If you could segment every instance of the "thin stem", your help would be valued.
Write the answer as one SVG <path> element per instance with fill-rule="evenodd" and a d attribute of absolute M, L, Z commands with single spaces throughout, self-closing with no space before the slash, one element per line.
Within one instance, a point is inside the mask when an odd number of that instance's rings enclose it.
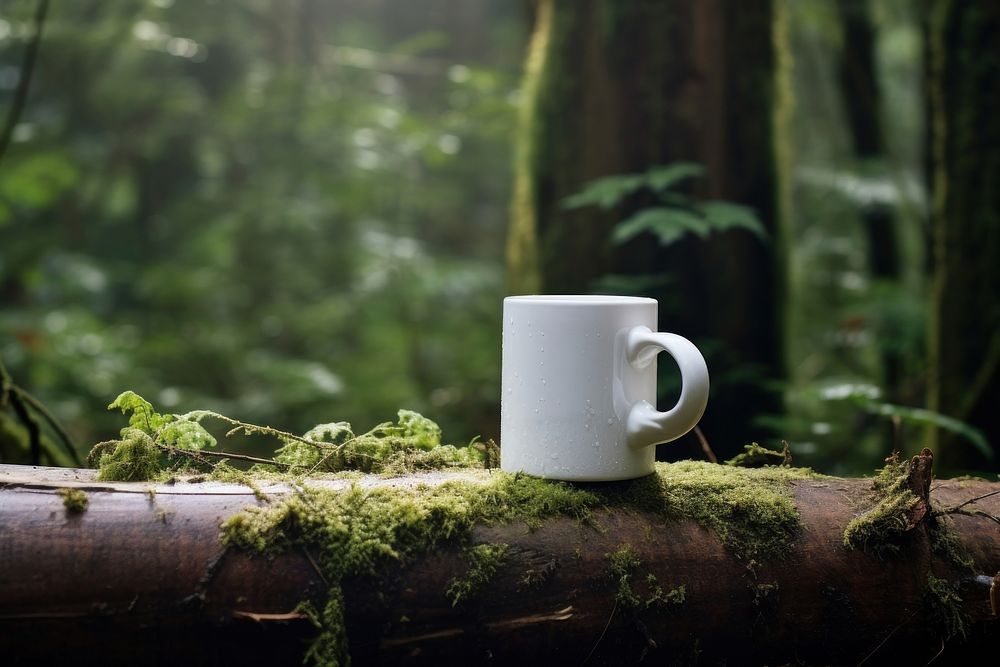
<path fill-rule="evenodd" d="M 196 450 L 190 450 L 178 448 L 167 445 L 157 444 L 161 449 L 171 455 L 182 455 L 192 458 L 208 465 L 209 461 L 204 461 L 201 457 L 209 457 L 230 459 L 283 467 L 287 469 L 291 465 L 278 462 L 274 460 L 246 455 L 222 451 Z"/>
<path fill-rule="evenodd" d="M 1000 494 L 1000 490 L 995 490 L 969 499 L 962 503 L 954 507 L 940 510 L 934 513 L 935 516 L 945 514 L 956 513 L 956 511 L 968 505 L 989 497 Z"/>
<path fill-rule="evenodd" d="M 694 426 L 694 432 L 701 446 L 703 452 L 711 463 L 718 463 L 718 459 L 702 431 L 699 425 Z"/>

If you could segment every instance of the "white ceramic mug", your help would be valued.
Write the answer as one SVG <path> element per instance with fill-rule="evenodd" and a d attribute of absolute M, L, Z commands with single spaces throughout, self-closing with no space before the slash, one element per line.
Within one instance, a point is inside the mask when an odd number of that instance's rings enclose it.
<path fill-rule="evenodd" d="M 708 370 L 703 356 L 690 341 L 674 334 L 657 332 L 657 302 L 646 297 L 596 296 L 517 296 L 504 299 L 501 419 L 501 469 L 561 480 L 590 481 L 630 479 L 654 472 L 655 445 L 679 438 L 695 426 L 706 408 L 709 390 Z M 682 389 L 678 403 L 668 412 L 656 411 L 656 355 L 663 350 L 672 355 L 681 371 Z"/>

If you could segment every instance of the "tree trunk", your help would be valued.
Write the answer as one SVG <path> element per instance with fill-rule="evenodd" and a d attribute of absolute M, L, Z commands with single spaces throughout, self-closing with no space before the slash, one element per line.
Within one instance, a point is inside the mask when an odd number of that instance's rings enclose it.
<path fill-rule="evenodd" d="M 996 37 L 1000 28 L 1000 6 L 996 3 L 972 3 L 937 0 L 929 25 L 931 122 L 933 169 L 933 275 L 929 338 L 930 369 L 928 403 L 930 408 L 983 429 L 995 452 L 1000 456 L 1000 423 L 994 414 L 1000 401 L 1000 149 L 1000 42 Z M 985 467 L 989 464 L 953 437 L 938 430 L 931 435 L 947 467 Z"/>
<path fill-rule="evenodd" d="M 876 73 L 875 55 L 876 37 L 872 23 L 869 0 L 837 0 L 843 36 L 838 66 L 842 100 L 856 158 L 864 169 L 866 163 L 881 163 L 880 174 L 885 172 L 886 142 L 882 119 L 881 93 Z M 861 212 L 867 243 L 869 272 L 874 281 L 889 281 L 897 284 L 901 277 L 900 253 L 895 212 L 889 202 L 869 201 L 861 205 Z M 881 346 L 881 373 L 886 401 L 894 403 L 899 402 L 902 376 L 902 363 L 899 350 Z"/>
<path fill-rule="evenodd" d="M 380 592 L 369 580 L 343 581 L 346 625 L 354 664 L 478 664 L 628 664 L 646 657 L 658 661 L 716 664 L 854 664 L 867 659 L 870 663 L 923 664 L 944 650 L 942 664 L 991 654 L 1000 635 L 990 604 L 990 576 L 1000 568 L 1000 530 L 981 516 L 954 516 L 956 534 L 985 577 L 957 570 L 931 549 L 925 523 L 918 523 L 898 553 L 883 560 L 844 547 L 843 532 L 871 485 L 869 480 L 824 478 L 795 481 L 793 491 L 803 528 L 786 560 L 751 564 L 734 556 L 713 532 L 691 522 L 668 523 L 639 510 L 600 511 L 590 526 L 568 519 L 551 519 L 532 531 L 520 524 L 475 527 L 474 543 L 509 543 L 509 555 L 491 583 L 488 594 L 454 608 L 444 593 L 453 577 L 467 568 L 457 545 L 446 545 L 385 578 L 393 584 Z M 219 521 L 258 501 L 247 487 L 209 482 L 166 485 L 95 482 L 92 471 L 0 466 L 0 651 L 6 664 L 46 664 L 93 655 L 106 664 L 264 664 L 298 664 L 313 630 L 295 609 L 300 601 L 321 595 L 326 586 L 305 552 L 253 558 L 219 543 Z M 606 556 L 624 543 L 632 545 L 639 560 L 632 581 L 641 597 L 650 591 L 645 577 L 652 573 L 663 587 L 685 586 L 684 602 L 665 608 L 623 605 Z M 939 610 L 927 599 L 930 573 L 958 584 L 969 637 L 945 640 Z M 999 488 L 998 484 L 967 480 L 935 482 L 931 496 L 948 508 Z M 432 473 L 393 480 L 370 475 L 354 482 L 364 487 L 434 484 L 457 478 L 488 481 L 490 475 L 458 472 Z M 68 514 L 58 489 L 86 489 L 90 506 L 81 514 Z M 1000 515 L 999 494 L 976 502 L 979 511 Z M 262 491 L 279 496 L 290 489 L 273 483 Z M 528 582 L 527 571 L 548 573 L 542 581 Z"/>
<path fill-rule="evenodd" d="M 749 438 L 766 435 L 751 422 L 756 415 L 781 412 L 780 396 L 761 387 L 764 380 L 784 377 L 782 305 L 784 280 L 783 233 L 780 222 L 773 124 L 776 102 L 772 7 L 769 0 L 735 3 L 683 0 L 656 2 L 644 0 L 540 0 L 526 64 L 508 247 L 510 293 L 587 293 L 599 288 L 596 281 L 610 274 L 661 276 L 660 285 L 641 292 L 660 300 L 660 320 L 665 329 L 709 343 L 709 362 L 718 379 L 702 426 L 721 456 L 735 454 Z M 608 238 L 614 225 L 649 202 L 640 199 L 606 212 L 596 207 L 564 210 L 561 201 L 601 176 L 637 172 L 678 161 L 694 161 L 705 166 L 708 176 L 694 186 L 696 196 L 734 201 L 754 207 L 771 237 L 766 244 L 742 231 L 724 233 L 708 240 L 685 239 L 664 249 L 645 236 L 616 249 Z"/>

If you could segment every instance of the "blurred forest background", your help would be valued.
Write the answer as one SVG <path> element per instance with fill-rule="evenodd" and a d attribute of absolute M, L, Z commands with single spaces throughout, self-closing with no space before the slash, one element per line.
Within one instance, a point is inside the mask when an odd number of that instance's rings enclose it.
<path fill-rule="evenodd" d="M 347 419 L 363 430 L 407 407 L 439 421 L 451 443 L 499 433 L 500 302 L 506 293 L 636 293 L 660 299 L 661 328 L 692 338 L 707 354 L 714 389 L 701 430 L 721 458 L 753 440 L 773 446 L 785 438 L 797 462 L 840 475 L 872 470 L 892 450 L 932 446 L 947 471 L 996 471 L 1000 440 L 1000 229 L 1000 10 L 992 3 L 939 0 L 247 0 L 240 2 L 177 0 L 4 0 L 0 7 L 0 218 L 0 356 L 7 371 L 0 408 L 0 461 L 29 461 L 32 433 L 42 438 L 42 462 L 72 463 L 32 395 L 64 426 L 82 454 L 123 425 L 103 408 L 122 390 L 133 389 L 167 412 L 204 408 L 301 432 L 318 423 Z M 678 392 L 674 364 L 660 360 L 663 408 Z M 668 458 L 702 456 L 691 435 L 659 451 Z"/>

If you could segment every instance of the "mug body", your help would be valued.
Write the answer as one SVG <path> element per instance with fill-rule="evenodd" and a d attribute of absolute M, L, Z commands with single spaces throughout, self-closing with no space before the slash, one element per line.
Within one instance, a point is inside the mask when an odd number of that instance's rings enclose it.
<path fill-rule="evenodd" d="M 633 403 L 643 400 L 656 404 L 656 360 L 639 370 L 624 362 L 624 337 L 632 327 L 643 326 L 657 330 L 657 301 L 645 297 L 596 296 L 535 296 L 509 297 L 504 300 L 503 327 L 501 421 L 501 468 L 509 472 L 519 471 L 547 478 L 580 481 L 603 481 L 636 478 L 654 471 L 655 447 L 630 447 L 626 435 L 626 418 Z"/>

